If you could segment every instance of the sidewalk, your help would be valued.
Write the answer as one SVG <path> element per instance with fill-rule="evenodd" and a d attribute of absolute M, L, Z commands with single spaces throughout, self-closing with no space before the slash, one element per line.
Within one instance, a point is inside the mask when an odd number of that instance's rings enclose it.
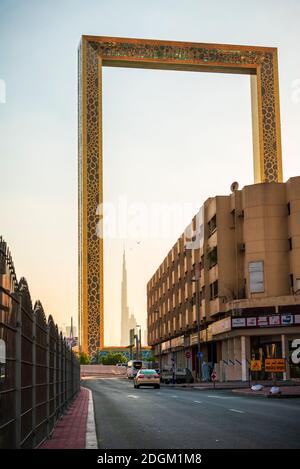
<path fill-rule="evenodd" d="M 233 392 L 240 395 L 249 396 L 256 396 L 272 398 L 289 398 L 296 397 L 300 398 L 300 386 L 285 386 L 277 385 L 280 389 L 281 393 L 276 395 L 270 394 L 271 385 L 269 385 L 264 387 L 261 391 L 252 391 L 251 388 L 243 389 L 233 389 L 232 392 Z"/>
<path fill-rule="evenodd" d="M 260 395 L 269 394 L 269 391 L 273 384 L 269 381 L 259 381 L 264 387 L 263 391 L 252 391 L 249 386 L 249 382 L 241 381 L 232 381 L 230 382 L 215 382 L 215 384 L 212 382 L 208 382 L 181 384 L 161 384 L 161 386 L 165 387 L 183 389 L 211 390 L 213 389 L 220 390 L 231 390 L 243 394 L 250 394 L 254 395 L 256 394 Z M 291 381 L 287 382 L 278 382 L 278 380 L 276 385 L 280 387 L 282 395 L 294 395 L 294 394 L 298 396 L 298 392 L 300 392 L 300 383 Z M 256 382 L 252 381 L 250 385 L 252 385 Z"/>
<path fill-rule="evenodd" d="M 94 420 L 92 394 L 88 389 L 81 387 L 80 392 L 61 419 L 57 423 L 55 426 L 51 437 L 44 442 L 39 448 L 42 449 L 74 449 L 97 448 L 97 443 Z"/>
<path fill-rule="evenodd" d="M 229 389 L 244 388 L 249 387 L 249 386 L 248 382 L 216 382 L 215 384 L 212 382 L 203 382 L 199 383 L 195 383 L 177 384 L 165 384 L 161 383 L 161 386 L 165 387 L 174 388 L 185 389 L 183 388 L 189 389 L 206 390 L 215 389 L 224 390 Z"/>

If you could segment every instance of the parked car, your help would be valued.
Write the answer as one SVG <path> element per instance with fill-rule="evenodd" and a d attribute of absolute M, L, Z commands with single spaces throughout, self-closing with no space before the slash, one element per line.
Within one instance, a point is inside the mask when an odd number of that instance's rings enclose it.
<path fill-rule="evenodd" d="M 127 367 L 127 363 L 119 363 L 115 365 L 118 367 Z"/>
<path fill-rule="evenodd" d="M 161 375 L 160 373 L 162 383 L 169 384 L 173 382 L 173 380 L 174 380 L 176 384 L 191 383 L 195 382 L 191 372 L 188 368 L 176 368 L 175 371 L 174 376 L 172 367 L 166 367 L 161 370 Z"/>
<path fill-rule="evenodd" d="M 134 388 L 138 388 L 141 386 L 154 386 L 154 388 L 160 388 L 160 377 L 154 369 L 140 369 L 134 379 Z"/>

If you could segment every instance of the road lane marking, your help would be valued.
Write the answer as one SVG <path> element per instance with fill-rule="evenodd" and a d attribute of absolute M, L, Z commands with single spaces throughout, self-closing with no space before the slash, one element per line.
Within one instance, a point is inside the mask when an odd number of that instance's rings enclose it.
<path fill-rule="evenodd" d="M 243 414 L 246 412 L 234 409 L 229 409 L 230 411 Z"/>
<path fill-rule="evenodd" d="M 234 396 L 230 397 L 232 396 L 222 396 L 212 395 L 208 395 L 206 396 L 210 398 L 221 399 L 231 399 L 235 398 Z"/>
<path fill-rule="evenodd" d="M 169 397 L 175 398 L 179 398 L 178 397 L 177 395 L 173 395 Z"/>
<path fill-rule="evenodd" d="M 136 395 L 135 395 L 127 395 L 128 398 L 135 398 L 136 399 L 140 397 Z"/>
<path fill-rule="evenodd" d="M 201 404 L 203 402 L 201 401 L 196 400 L 192 402 Z"/>

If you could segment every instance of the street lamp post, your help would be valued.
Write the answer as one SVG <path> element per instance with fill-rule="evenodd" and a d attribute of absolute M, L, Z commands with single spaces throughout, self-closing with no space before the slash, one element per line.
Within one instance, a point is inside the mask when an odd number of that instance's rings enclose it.
<path fill-rule="evenodd" d="M 162 318 L 158 317 L 159 327 L 158 325 L 159 335 L 159 362 L 160 372 L 161 374 L 162 360 L 162 353 L 161 336 L 161 319 Z M 155 314 L 159 314 L 159 310 L 155 310 L 154 313 Z"/>
<path fill-rule="evenodd" d="M 193 280 L 191 281 L 196 283 L 196 305 L 197 327 L 197 361 L 198 367 L 197 365 L 198 376 L 200 381 L 202 380 L 201 359 L 200 353 L 201 353 L 200 341 L 201 325 L 200 317 L 200 313 L 199 282 L 200 278 L 199 271 L 199 266 L 197 266 L 197 270 L 195 272 L 195 276 L 191 279 Z"/>
<path fill-rule="evenodd" d="M 140 329 L 139 330 L 137 337 L 137 346 L 138 344 L 137 351 L 137 359 L 142 359 L 141 346 L 141 325 L 137 325 L 135 326 Z"/>

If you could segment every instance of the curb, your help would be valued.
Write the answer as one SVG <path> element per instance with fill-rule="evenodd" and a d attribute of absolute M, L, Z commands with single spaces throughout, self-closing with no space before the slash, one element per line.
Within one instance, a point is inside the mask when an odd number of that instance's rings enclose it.
<path fill-rule="evenodd" d="M 223 387 L 199 387 L 195 386 L 195 387 L 188 386 L 184 386 L 168 385 L 163 384 L 161 387 L 165 387 L 171 389 L 179 389 L 188 390 L 207 391 L 211 391 L 226 390 L 231 391 L 235 389 L 244 389 L 243 387 L 239 388 L 229 387 L 221 386 Z"/>
<path fill-rule="evenodd" d="M 233 389 L 232 392 L 241 396 L 248 397 L 267 398 L 279 399 L 294 398 L 300 398 L 300 394 L 272 394 L 274 395 L 267 393 L 269 394 L 261 393 L 263 394 L 258 394 L 254 392 L 252 393 L 246 393 L 240 392 L 240 390 Z"/>
<path fill-rule="evenodd" d="M 84 387 L 84 389 L 87 389 L 89 393 L 88 414 L 87 420 L 86 437 L 86 442 L 85 449 L 98 449 L 98 444 L 97 439 L 95 422 L 94 413 L 94 406 L 92 392 L 90 389 Z"/>

